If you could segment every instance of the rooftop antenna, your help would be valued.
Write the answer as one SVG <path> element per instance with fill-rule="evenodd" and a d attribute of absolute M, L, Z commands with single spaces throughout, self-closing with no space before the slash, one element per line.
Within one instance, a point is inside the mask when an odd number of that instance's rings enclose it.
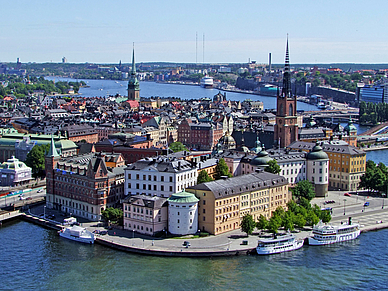
<path fill-rule="evenodd" d="M 198 63 L 197 59 L 198 47 L 198 32 L 196 32 L 196 65 Z"/>
<path fill-rule="evenodd" d="M 203 34 L 203 63 L 204 63 L 205 49 L 205 34 Z"/>

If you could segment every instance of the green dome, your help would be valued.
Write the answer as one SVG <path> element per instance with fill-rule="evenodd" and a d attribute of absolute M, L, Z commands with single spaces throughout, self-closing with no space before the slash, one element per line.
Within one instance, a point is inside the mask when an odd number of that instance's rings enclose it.
<path fill-rule="evenodd" d="M 170 202 L 179 203 L 196 203 L 200 200 L 192 193 L 187 192 L 183 191 L 185 192 L 176 193 L 172 194 L 167 200 Z"/>
<path fill-rule="evenodd" d="M 357 129 L 354 125 L 351 120 L 350 120 L 346 126 L 345 126 L 344 130 L 347 132 L 351 132 L 356 131 L 357 133 Z"/>
<path fill-rule="evenodd" d="M 312 151 L 307 154 L 307 159 L 310 160 L 324 160 L 328 159 L 328 155 L 324 152 L 321 146 L 317 143 L 316 144 L 313 148 Z"/>
<path fill-rule="evenodd" d="M 254 166 L 265 166 L 267 165 L 269 161 L 273 160 L 269 155 L 267 151 L 266 152 L 264 147 L 251 162 L 250 164 Z"/>
<path fill-rule="evenodd" d="M 257 136 L 257 140 L 255 142 L 255 147 L 251 149 L 251 151 L 258 154 L 259 153 L 262 151 L 261 143 L 258 137 Z"/>

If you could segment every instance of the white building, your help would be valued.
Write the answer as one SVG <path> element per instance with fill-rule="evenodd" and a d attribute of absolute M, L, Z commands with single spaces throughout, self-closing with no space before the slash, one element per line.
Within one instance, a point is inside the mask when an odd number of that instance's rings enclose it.
<path fill-rule="evenodd" d="M 177 158 L 165 156 L 161 156 L 154 158 L 144 158 L 128 166 L 125 170 L 125 195 L 137 195 L 141 194 L 162 197 L 168 198 L 171 194 L 184 191 L 186 187 L 195 186 L 197 179 L 197 169 L 189 162 L 185 160 L 178 160 Z"/>
<path fill-rule="evenodd" d="M 171 234 L 180 235 L 195 234 L 198 229 L 198 203 L 199 199 L 195 197 L 195 195 L 191 193 L 185 192 L 181 192 L 172 194 L 170 198 L 167 199 L 168 203 L 168 229 Z"/>

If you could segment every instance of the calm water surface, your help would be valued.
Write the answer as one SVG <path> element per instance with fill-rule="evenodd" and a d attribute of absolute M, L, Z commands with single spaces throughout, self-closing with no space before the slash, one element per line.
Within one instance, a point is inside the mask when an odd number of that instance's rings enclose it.
<path fill-rule="evenodd" d="M 243 256 L 227 258 L 168 258 L 140 256 L 114 250 L 97 245 L 83 245 L 60 238 L 55 231 L 45 229 L 27 222 L 20 221 L 3 225 L 0 229 L 0 242 L 2 249 L 0 264 L 0 290 L 7 290 L 282 290 L 385 290 L 388 274 L 388 244 L 387 240 L 388 230 L 384 230 L 362 234 L 359 239 L 351 242 L 324 247 L 304 247 L 300 250 L 288 253 L 263 257 L 255 256 Z"/>

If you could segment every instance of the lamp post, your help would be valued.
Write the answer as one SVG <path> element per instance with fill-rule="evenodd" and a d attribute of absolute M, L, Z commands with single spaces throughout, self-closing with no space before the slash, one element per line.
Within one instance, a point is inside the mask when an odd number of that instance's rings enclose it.
<path fill-rule="evenodd" d="M 134 236 L 135 230 L 133 228 L 132 232 L 133 234 L 132 238 L 134 238 Z"/>
<path fill-rule="evenodd" d="M 345 207 L 346 199 L 344 199 L 344 216 L 345 214 Z"/>
<path fill-rule="evenodd" d="M 44 206 L 44 214 L 43 218 L 45 219 L 46 218 L 45 213 L 46 206 Z"/>

